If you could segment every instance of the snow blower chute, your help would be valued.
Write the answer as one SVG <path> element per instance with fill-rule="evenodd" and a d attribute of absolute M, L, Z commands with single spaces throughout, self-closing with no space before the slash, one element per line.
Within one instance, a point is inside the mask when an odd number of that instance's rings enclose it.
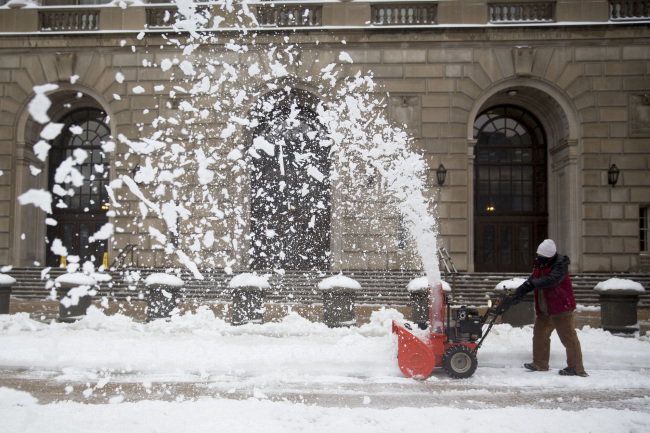
<path fill-rule="evenodd" d="M 500 295 L 489 299 L 487 312 L 481 317 L 478 310 L 464 306 L 452 308 L 445 298 L 442 289 L 442 284 L 429 288 L 429 326 L 425 330 L 426 324 L 415 324 L 416 329 L 408 322 L 393 321 L 392 332 L 398 335 L 398 366 L 405 376 L 423 380 L 431 374 L 435 367 L 442 367 L 452 378 L 467 378 L 473 375 L 477 367 L 477 352 L 498 317 L 516 302 L 512 296 Z M 434 296 L 434 289 L 440 296 Z M 438 302 L 433 301 L 438 298 Z"/>

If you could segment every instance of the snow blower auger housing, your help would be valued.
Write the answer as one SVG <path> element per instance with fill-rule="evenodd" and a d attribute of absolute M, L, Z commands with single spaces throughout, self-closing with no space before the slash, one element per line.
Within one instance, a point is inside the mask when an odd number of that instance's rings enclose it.
<path fill-rule="evenodd" d="M 477 352 L 498 317 L 504 313 L 514 302 L 513 296 L 501 295 L 489 299 L 487 312 L 480 317 L 478 310 L 464 306 L 452 307 L 444 297 L 441 283 L 434 288 L 429 287 L 429 325 L 427 329 L 413 329 L 410 323 L 393 321 L 392 332 L 398 335 L 398 366 L 405 376 L 421 380 L 426 379 L 436 367 L 442 366 L 449 376 L 459 379 L 471 377 L 477 368 Z M 442 326 L 431 326 L 437 316 Z M 435 291 L 440 294 L 438 303 L 433 302 Z M 426 324 L 418 324 L 419 328 L 426 327 Z"/>

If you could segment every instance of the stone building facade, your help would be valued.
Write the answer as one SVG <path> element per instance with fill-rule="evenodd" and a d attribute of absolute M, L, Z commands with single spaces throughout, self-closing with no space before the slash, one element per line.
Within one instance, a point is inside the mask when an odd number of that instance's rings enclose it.
<path fill-rule="evenodd" d="M 188 52 L 186 39 L 192 33 L 174 27 L 176 4 L 125 3 L 80 5 L 42 0 L 42 4 L 9 0 L 0 9 L 0 265 L 57 265 L 61 255 L 52 240 L 60 239 L 70 255 L 116 258 L 130 244 L 136 250 L 119 258 L 127 265 L 160 267 L 189 261 L 198 266 L 266 269 L 279 266 L 258 257 L 277 257 L 287 269 L 416 269 L 421 266 L 398 210 L 389 210 L 388 199 L 370 173 L 354 206 L 344 206 L 346 178 L 337 178 L 313 190 L 326 209 L 308 222 L 256 203 L 253 167 L 238 167 L 232 151 L 248 152 L 256 137 L 289 136 L 256 118 L 255 107 L 269 101 L 278 117 L 294 104 L 304 113 L 315 113 L 320 102 L 333 102 L 349 78 L 371 74 L 378 88 L 368 94 L 386 104 L 377 108 L 411 137 L 411 145 L 427 164 L 423 193 L 436 217 L 439 246 L 447 249 L 459 271 L 528 271 L 536 245 L 546 237 L 554 238 L 560 251 L 571 258 L 573 272 L 622 272 L 647 266 L 650 185 L 650 14 L 644 1 L 571 0 L 541 1 L 340 2 L 199 4 L 207 9 L 209 41 Z M 50 215 L 37 206 L 19 204 L 19 198 L 28 190 L 53 191 L 58 164 L 75 155 L 76 147 L 86 149 L 87 159 L 74 165 L 87 181 L 74 186 L 75 195 L 56 194 Z M 233 94 L 218 91 L 205 96 L 190 95 L 188 89 L 200 82 L 200 76 L 183 74 L 183 59 L 220 77 L 230 64 L 245 72 L 255 64 L 260 73 L 236 76 L 245 101 L 235 109 Z M 161 130 L 182 148 L 170 162 L 163 153 L 134 153 L 133 146 Z M 49 139 L 33 105 L 43 93 L 51 103 L 46 117 L 65 126 L 58 138 Z M 255 241 L 254 230 L 268 231 L 267 219 L 285 228 L 280 233 L 298 241 L 276 247 Z M 183 152 L 204 156 L 211 163 L 210 179 L 201 178 L 200 163 L 174 176 L 174 169 L 183 166 Z M 135 181 L 152 167 L 155 176 L 170 175 L 178 187 L 163 190 Z M 155 215 L 156 204 L 176 203 L 178 221 L 173 225 Z M 299 119 L 306 135 L 324 127 L 307 114 Z M 273 46 L 286 69 L 269 83 L 267 76 L 274 73 Z M 115 227 L 109 237 L 87 241 L 109 222 Z M 183 101 L 206 108 L 205 116 L 184 109 Z M 321 258 L 310 264 L 287 258 L 291 254 Z M 615 165 L 618 182 L 610 186 L 607 175 Z M 222 207 L 216 211 L 207 197 L 217 194 Z M 226 134 L 232 115 L 244 120 Z M 300 239 L 305 224 L 319 229 Z M 332 64 L 332 85 L 321 71 Z M 326 173 L 330 163 L 326 156 L 317 166 Z M 185 253 L 170 255 L 169 242 Z M 117 186 L 115 179 L 135 179 Z M 156 233 L 167 240 L 156 243 Z"/>

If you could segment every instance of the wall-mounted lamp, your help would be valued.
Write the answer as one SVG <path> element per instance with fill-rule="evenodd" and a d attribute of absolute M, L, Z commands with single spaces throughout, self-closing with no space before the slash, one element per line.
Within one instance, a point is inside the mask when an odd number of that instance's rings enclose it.
<path fill-rule="evenodd" d="M 447 171 L 441 163 L 436 171 L 436 174 L 438 183 L 441 187 L 444 183 L 446 178 Z"/>
<path fill-rule="evenodd" d="M 612 188 L 617 183 L 620 171 L 619 170 L 616 166 L 615 164 L 612 164 L 610 168 L 608 170 L 608 181 L 609 185 L 612 185 Z"/>

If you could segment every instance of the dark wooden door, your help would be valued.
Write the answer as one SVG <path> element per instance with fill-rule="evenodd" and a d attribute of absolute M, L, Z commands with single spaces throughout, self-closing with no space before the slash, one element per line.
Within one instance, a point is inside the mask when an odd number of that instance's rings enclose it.
<path fill-rule="evenodd" d="M 547 165 L 545 135 L 536 119 L 529 113 L 517 107 L 495 107 L 482 113 L 475 122 L 475 135 L 477 139 L 475 165 L 474 225 L 475 237 L 474 243 L 475 249 L 474 260 L 476 272 L 528 272 L 531 268 L 536 246 L 547 237 L 548 216 L 547 211 Z"/>

